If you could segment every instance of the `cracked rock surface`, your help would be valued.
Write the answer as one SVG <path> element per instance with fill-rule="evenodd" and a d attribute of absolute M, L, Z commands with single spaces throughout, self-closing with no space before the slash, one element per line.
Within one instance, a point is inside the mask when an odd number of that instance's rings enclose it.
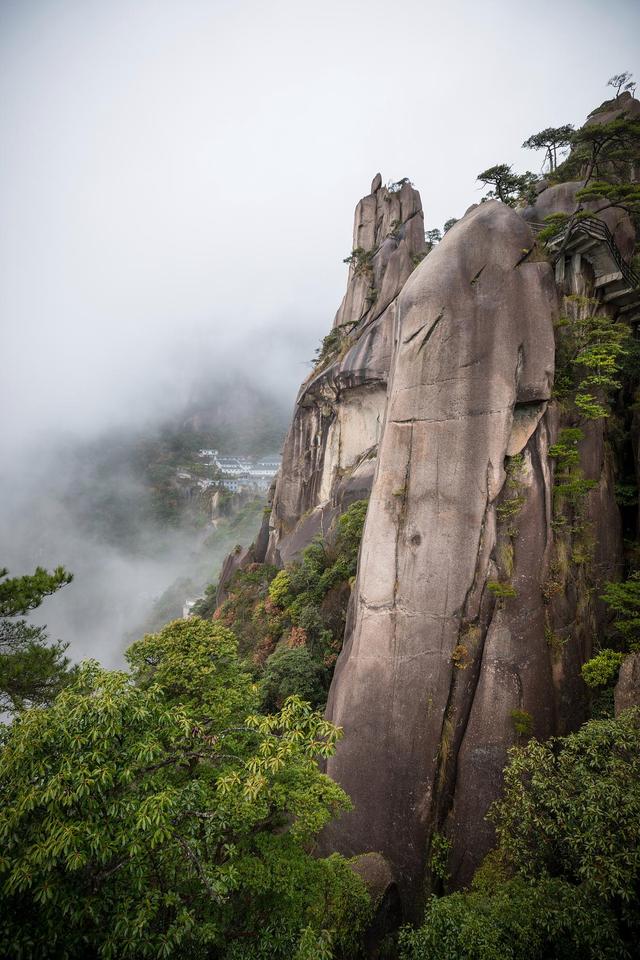
<path fill-rule="evenodd" d="M 325 534 L 335 518 L 353 501 L 369 495 L 377 450 L 383 423 L 395 325 L 397 298 L 425 248 L 424 221 L 420 196 L 408 181 L 390 192 L 376 175 L 371 193 L 356 205 L 352 249 L 366 253 L 350 263 L 347 290 L 334 321 L 334 329 L 341 333 L 339 345 L 326 363 L 314 371 L 300 389 L 291 426 L 285 442 L 282 465 L 273 499 L 266 558 L 270 563 L 285 564 L 297 555 L 319 533 Z"/>
<path fill-rule="evenodd" d="M 478 206 L 453 228 L 408 281 L 399 299 L 398 338 L 393 360 L 387 412 L 361 550 L 358 576 L 345 645 L 337 666 L 327 710 L 330 720 L 344 727 L 345 738 L 327 770 L 350 794 L 356 808 L 329 832 L 329 843 L 350 855 L 374 849 L 394 863 L 401 888 L 410 899 L 424 870 L 430 826 L 450 811 L 441 809 L 444 785 L 455 776 L 466 782 L 464 821 L 476 830 L 499 781 L 511 735 L 507 714 L 521 704 L 530 683 L 540 699 L 552 682 L 549 662 L 519 649 L 527 641 L 504 615 L 486 585 L 495 578 L 496 504 L 505 484 L 505 456 L 527 449 L 526 470 L 532 475 L 541 468 L 532 438 L 547 406 L 553 379 L 556 291 L 549 263 L 518 261 L 531 240 L 528 226 L 514 211 L 495 201 Z M 544 488 L 537 488 L 527 507 L 536 514 L 522 578 L 537 581 L 546 545 Z M 486 850 L 486 837 L 460 832 L 465 851 L 455 853 L 465 875 Z M 455 651 L 465 648 L 465 670 L 455 661 Z M 552 726 L 543 709 L 540 724 L 543 735 Z"/>

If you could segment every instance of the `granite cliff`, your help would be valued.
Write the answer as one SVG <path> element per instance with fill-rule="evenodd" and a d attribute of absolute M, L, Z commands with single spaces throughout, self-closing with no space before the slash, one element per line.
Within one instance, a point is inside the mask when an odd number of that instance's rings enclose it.
<path fill-rule="evenodd" d="M 452 886 L 465 886 L 495 840 L 486 811 L 499 794 L 508 748 L 531 734 L 541 738 L 574 730 L 586 718 L 586 692 L 580 673 L 606 620 L 600 585 L 620 575 L 623 554 L 621 517 L 614 491 L 618 467 L 607 417 L 581 419 L 563 394 L 565 326 L 599 315 L 634 324 L 640 316 L 637 278 L 627 265 L 635 246 L 634 224 L 626 212 L 593 202 L 544 249 L 535 239 L 548 215 L 573 211 L 582 180 L 538 185 L 535 203 L 512 206 L 493 200 L 473 206 L 432 250 L 425 242 L 421 197 L 407 180 L 386 189 L 378 174 L 356 209 L 347 290 L 315 369 L 300 388 L 268 516 L 250 553 L 235 558 L 221 581 L 221 598 L 234 569 L 251 561 L 283 567 L 319 535 L 330 537 L 336 519 L 352 501 L 370 497 L 342 648 L 331 684 L 326 716 L 344 729 L 344 741 L 326 769 L 350 794 L 355 808 L 325 831 L 324 848 L 355 856 L 373 851 L 383 856 L 408 914 L 439 881 L 429 870 L 434 837 L 445 839 Z M 616 116 L 616 104 L 587 121 L 594 124 Z M 640 105 L 628 96 L 623 109 L 637 117 Z"/>

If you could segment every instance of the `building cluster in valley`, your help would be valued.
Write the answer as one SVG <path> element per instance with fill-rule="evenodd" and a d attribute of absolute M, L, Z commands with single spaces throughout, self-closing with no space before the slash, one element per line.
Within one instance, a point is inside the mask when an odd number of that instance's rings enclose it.
<path fill-rule="evenodd" d="M 260 494 L 267 492 L 280 467 L 281 457 L 276 455 L 259 458 L 243 456 L 224 456 L 214 449 L 201 449 L 198 453 L 199 458 L 207 469 L 208 476 L 195 476 L 188 469 L 178 469 L 177 480 L 185 482 L 195 482 L 201 489 L 220 488 L 233 493 L 243 492 Z"/>

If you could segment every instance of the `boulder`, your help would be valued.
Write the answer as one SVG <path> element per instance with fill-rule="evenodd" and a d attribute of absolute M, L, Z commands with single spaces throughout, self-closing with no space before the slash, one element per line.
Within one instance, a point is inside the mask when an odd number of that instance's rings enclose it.
<path fill-rule="evenodd" d="M 621 666 L 617 683 L 614 692 L 615 713 L 616 717 L 623 711 L 633 707 L 640 707 L 640 652 L 633 652 L 626 657 Z"/>

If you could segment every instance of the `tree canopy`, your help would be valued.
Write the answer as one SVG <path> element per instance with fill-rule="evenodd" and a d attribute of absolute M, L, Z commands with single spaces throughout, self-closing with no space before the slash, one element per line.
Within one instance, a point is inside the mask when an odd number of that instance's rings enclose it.
<path fill-rule="evenodd" d="M 573 125 L 567 124 L 556 128 L 550 127 L 530 136 L 521 146 L 526 149 L 544 150 L 546 159 L 549 165 L 549 171 L 555 170 L 558 164 L 558 152 L 568 147 L 571 143 L 574 130 Z"/>
<path fill-rule="evenodd" d="M 30 705 L 42 705 L 50 702 L 70 677 L 69 661 L 65 654 L 68 645 L 59 641 L 49 642 L 44 627 L 35 626 L 24 620 L 24 615 L 41 605 L 44 599 L 72 581 L 73 576 L 62 567 L 58 567 L 51 573 L 38 566 L 33 574 L 9 578 L 7 568 L 0 569 L 0 712 L 13 713 Z"/>
<path fill-rule="evenodd" d="M 495 165 L 478 174 L 477 179 L 490 188 L 483 200 L 496 199 L 513 207 L 520 198 L 529 199 L 533 187 L 537 180 L 536 176 L 528 171 L 523 174 L 515 174 L 511 166 L 503 163 Z"/>
<path fill-rule="evenodd" d="M 498 846 L 475 875 L 471 893 L 457 893 L 429 901 L 423 927 L 401 934 L 403 960 L 546 960 L 552 956 L 568 960 L 619 960 L 631 956 L 640 929 L 640 912 L 637 895 L 640 878 L 640 714 L 633 709 L 614 720 L 589 721 L 575 734 L 543 743 L 535 740 L 513 749 L 505 773 L 503 798 L 494 805 L 492 816 L 496 825 Z"/>
<path fill-rule="evenodd" d="M 369 906 L 363 883 L 341 858 L 316 859 L 309 854 L 316 834 L 332 816 L 349 806 L 345 793 L 318 770 L 316 759 L 332 753 L 341 733 L 295 696 L 275 716 L 254 715 L 255 691 L 235 652 L 232 634 L 220 625 L 194 619 L 175 623 L 135 644 L 129 655 L 133 673 L 108 671 L 89 661 L 47 710 L 26 710 L 5 733 L 0 766 L 0 955 L 21 958 L 69 958 L 218 957 L 226 960 L 289 957 L 310 960 L 329 944 L 336 956 L 352 956 Z"/>

